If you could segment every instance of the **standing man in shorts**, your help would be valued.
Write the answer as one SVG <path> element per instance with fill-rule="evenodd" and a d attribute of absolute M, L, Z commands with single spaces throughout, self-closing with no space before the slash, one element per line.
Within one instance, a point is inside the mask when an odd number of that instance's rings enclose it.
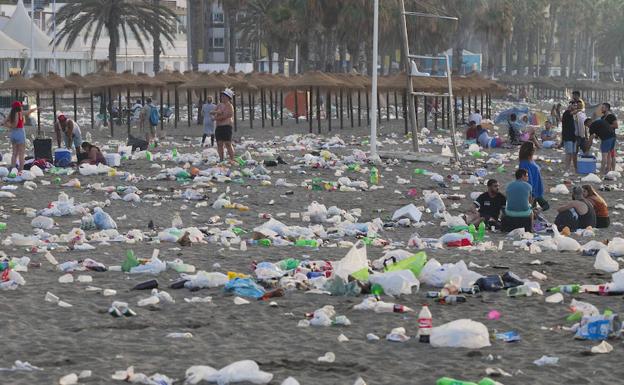
<path fill-rule="evenodd" d="M 611 160 L 614 148 L 615 150 L 616 136 L 615 131 L 618 127 L 616 115 L 610 114 L 603 119 L 598 119 L 591 124 L 589 130 L 590 137 L 587 144 L 593 143 L 594 136 L 601 139 L 600 150 L 602 155 L 601 166 L 601 173 L 606 174 L 610 171 L 614 171 L 615 162 Z"/>
<path fill-rule="evenodd" d="M 81 146 L 82 142 L 81 131 L 79 125 L 71 119 L 69 119 L 63 114 L 59 114 L 55 123 L 54 126 L 57 142 L 58 147 L 61 148 L 61 132 L 64 134 L 62 135 L 64 144 L 67 149 L 72 150 L 72 144 L 75 149 L 77 154 L 81 153 Z"/>
<path fill-rule="evenodd" d="M 561 121 L 562 123 L 562 138 L 561 147 L 563 147 L 565 156 L 564 161 L 564 169 L 568 172 L 575 172 L 577 165 L 576 131 L 574 115 L 572 113 L 572 107 L 573 103 L 571 102 L 563 113 Z M 569 168 L 573 165 L 573 169 Z"/>
<path fill-rule="evenodd" d="M 234 151 L 232 143 L 234 108 L 232 104 L 234 93 L 231 89 L 227 88 L 220 94 L 220 102 L 212 113 L 216 122 L 215 137 L 217 144 L 217 150 L 222 163 L 224 160 L 224 147 L 227 150 L 230 162 L 235 163 Z"/>

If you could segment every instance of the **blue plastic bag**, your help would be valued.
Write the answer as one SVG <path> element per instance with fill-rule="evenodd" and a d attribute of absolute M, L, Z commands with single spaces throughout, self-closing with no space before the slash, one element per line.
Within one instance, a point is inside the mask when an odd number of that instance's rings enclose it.
<path fill-rule="evenodd" d="M 252 279 L 248 278 L 235 278 L 227 282 L 224 288 L 225 292 L 233 293 L 239 296 L 244 297 L 251 297 L 257 299 L 261 297 L 265 294 L 265 290 L 260 286 L 255 283 Z"/>
<path fill-rule="evenodd" d="M 105 212 L 97 206 L 94 210 L 93 218 L 93 222 L 94 222 L 97 229 L 100 230 L 116 229 L 117 227 L 115 222 L 109 214 Z"/>

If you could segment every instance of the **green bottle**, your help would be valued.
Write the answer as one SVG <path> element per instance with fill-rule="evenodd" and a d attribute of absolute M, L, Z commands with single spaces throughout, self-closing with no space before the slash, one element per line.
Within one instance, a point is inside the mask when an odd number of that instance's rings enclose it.
<path fill-rule="evenodd" d="M 468 226 L 468 231 L 474 241 L 477 241 L 477 238 L 476 229 L 473 223 Z"/>
<path fill-rule="evenodd" d="M 370 170 L 370 183 L 376 185 L 379 183 L 379 173 L 377 168 L 373 166 Z"/>
<path fill-rule="evenodd" d="M 7 226 L 8 225 L 4 222 L 0 222 L 0 231 L 2 231 L 6 230 Z"/>
<path fill-rule="evenodd" d="M 548 289 L 548 292 L 561 293 L 572 294 L 576 294 L 580 292 L 581 290 L 581 285 L 577 284 L 573 284 L 569 285 L 562 285 L 558 286 Z"/>
<path fill-rule="evenodd" d="M 501 165 L 497 168 L 497 172 L 502 174 L 503 173 L 505 172 L 505 167 L 502 165 Z"/>
<path fill-rule="evenodd" d="M 379 296 L 384 294 L 384 292 L 383 287 L 379 284 L 376 283 L 371 286 L 371 294 Z"/>
<path fill-rule="evenodd" d="M 486 227 L 484 222 L 482 221 L 479 225 L 477 235 L 477 241 L 481 242 L 484 239 Z"/>
<path fill-rule="evenodd" d="M 313 178 L 312 183 L 312 190 L 315 191 L 322 191 L 324 190 L 322 178 Z"/>
<path fill-rule="evenodd" d="M 175 147 L 172 151 L 172 158 L 174 159 L 178 157 L 178 152 L 176 148 Z"/>
<path fill-rule="evenodd" d="M 318 243 L 316 240 L 312 239 L 299 239 L 295 241 L 295 245 L 297 246 L 306 247 L 318 247 Z"/>
<path fill-rule="evenodd" d="M 482 153 L 479 151 L 475 151 L 471 153 L 472 156 L 476 158 L 480 158 L 482 157 Z"/>
<path fill-rule="evenodd" d="M 258 244 L 262 246 L 267 247 L 271 246 L 272 243 L 270 239 L 266 238 L 258 240 Z"/>
<path fill-rule="evenodd" d="M 233 230 L 231 231 L 237 235 L 238 235 L 242 234 L 247 232 L 243 229 L 239 227 L 234 227 L 230 230 Z"/>
<path fill-rule="evenodd" d="M 373 242 L 373 238 L 367 237 L 363 237 L 362 240 L 364 244 L 368 246 L 372 244 Z"/>
<path fill-rule="evenodd" d="M 128 250 L 127 253 L 126 259 L 122 265 L 122 271 L 124 272 L 128 272 L 134 267 L 139 265 L 140 264 L 136 257 L 135 256 L 133 250 Z"/>
<path fill-rule="evenodd" d="M 147 162 L 148 161 L 152 161 L 152 153 L 150 151 L 146 151 L 145 153 L 146 157 Z"/>
<path fill-rule="evenodd" d="M 246 166 L 247 161 L 241 158 L 242 157 L 239 157 L 235 158 L 235 159 L 237 163 L 238 163 L 240 167 L 242 167 Z"/>
<path fill-rule="evenodd" d="M 417 168 L 414 170 L 414 174 L 421 175 L 423 175 L 427 172 L 423 169 Z"/>

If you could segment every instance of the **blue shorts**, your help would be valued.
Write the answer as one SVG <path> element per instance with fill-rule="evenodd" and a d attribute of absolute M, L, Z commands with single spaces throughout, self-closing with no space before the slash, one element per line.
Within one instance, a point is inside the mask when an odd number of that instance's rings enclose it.
<path fill-rule="evenodd" d="M 25 130 L 20 128 L 21 129 L 11 129 L 10 138 L 10 140 L 12 144 L 25 144 L 26 137 L 25 136 Z"/>
<path fill-rule="evenodd" d="M 564 141 L 564 150 L 565 154 L 574 154 L 577 152 L 576 145 L 574 141 Z"/>
<path fill-rule="evenodd" d="M 616 139 L 617 138 L 613 137 L 601 141 L 600 147 L 601 153 L 606 153 L 611 152 L 615 147 Z"/>
<path fill-rule="evenodd" d="M 81 146 L 82 142 L 82 140 L 81 135 L 73 134 L 72 139 L 72 143 L 74 148 L 78 148 Z M 68 147 L 70 143 L 69 142 L 69 137 L 66 135 L 64 135 L 64 142 L 66 147 Z"/>

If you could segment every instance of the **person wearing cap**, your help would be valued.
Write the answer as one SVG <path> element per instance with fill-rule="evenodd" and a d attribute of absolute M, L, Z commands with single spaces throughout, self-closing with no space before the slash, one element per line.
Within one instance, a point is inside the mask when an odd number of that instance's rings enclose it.
<path fill-rule="evenodd" d="M 78 155 L 81 151 L 81 146 L 82 142 L 81 131 L 79 125 L 71 119 L 67 118 L 64 114 L 59 114 L 55 123 L 54 128 L 58 147 L 61 148 L 61 131 L 63 134 L 63 141 L 66 148 L 71 150 L 72 144 L 75 149 Z"/>
<path fill-rule="evenodd" d="M 14 101 L 11 105 L 11 110 L 8 117 L 4 121 L 2 125 L 3 126 L 10 129 L 10 139 L 12 147 L 11 167 L 15 166 L 21 174 L 25 161 L 25 143 L 26 139 L 24 125 L 25 121 L 25 117 L 29 116 L 31 113 L 37 110 L 37 108 L 32 108 L 26 112 L 23 112 L 23 107 L 21 101 Z"/>
<path fill-rule="evenodd" d="M 234 111 L 232 100 L 234 96 L 234 92 L 231 89 L 227 88 L 220 94 L 220 103 L 212 113 L 216 122 L 215 137 L 217 144 L 217 150 L 221 161 L 224 161 L 224 146 L 227 151 L 231 162 L 235 162 L 234 155 L 234 150 L 232 144 L 233 119 Z"/>

